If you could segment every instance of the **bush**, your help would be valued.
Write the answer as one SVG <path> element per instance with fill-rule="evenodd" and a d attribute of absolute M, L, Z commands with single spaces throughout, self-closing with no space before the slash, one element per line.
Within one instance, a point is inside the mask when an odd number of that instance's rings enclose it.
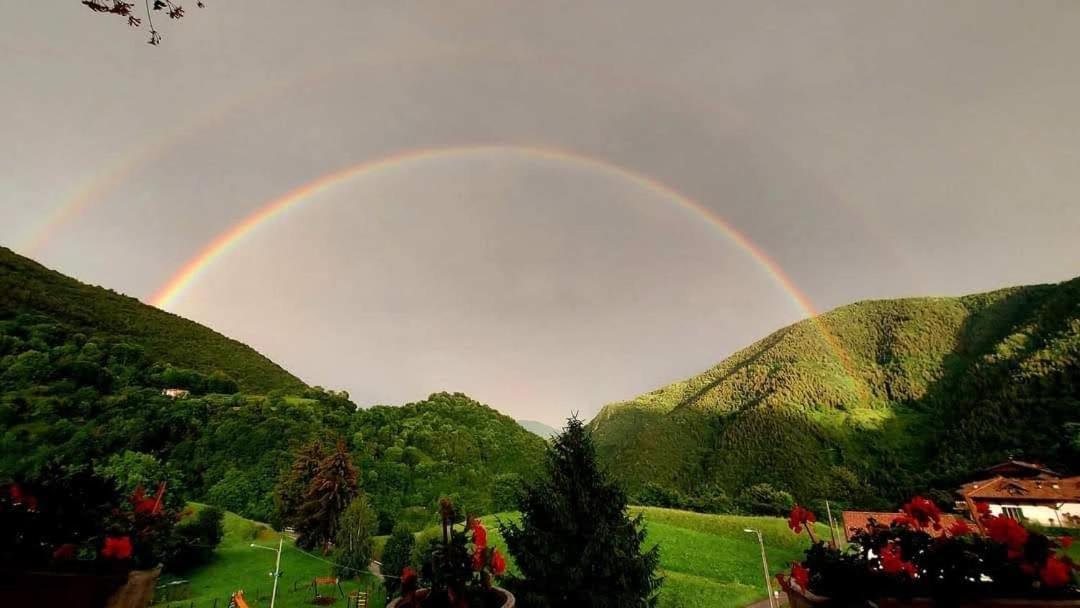
<path fill-rule="evenodd" d="M 387 542 L 382 555 L 382 570 L 386 577 L 384 583 L 389 593 L 396 592 L 400 584 L 398 577 L 406 566 L 414 563 L 412 557 L 415 541 L 414 534 L 404 527 L 396 527 Z"/>
<path fill-rule="evenodd" d="M 738 496 L 738 507 L 753 515 L 782 516 L 787 514 L 795 504 L 794 499 L 790 493 L 777 489 L 765 482 L 747 487 Z"/>
<path fill-rule="evenodd" d="M 177 555 L 172 564 L 172 569 L 181 572 L 202 564 L 208 563 L 213 557 L 214 551 L 224 537 L 224 511 L 214 506 L 207 506 L 199 511 L 196 515 L 178 525 L 176 531 L 182 542 Z"/>

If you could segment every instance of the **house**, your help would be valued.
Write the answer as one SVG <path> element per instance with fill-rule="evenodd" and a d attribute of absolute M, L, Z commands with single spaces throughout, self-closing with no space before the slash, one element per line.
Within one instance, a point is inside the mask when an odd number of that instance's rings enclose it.
<path fill-rule="evenodd" d="M 1042 472 L 1032 477 L 1016 478 L 999 475 L 991 478 L 966 484 L 958 490 L 962 504 L 969 514 L 975 515 L 982 505 L 991 515 L 1004 516 L 1049 526 L 1070 527 L 1080 527 L 1080 476 L 1062 477 L 1052 473 Z"/>
<path fill-rule="evenodd" d="M 880 512 L 844 511 L 841 515 L 845 538 L 850 542 L 855 532 L 867 529 L 872 520 L 881 525 L 889 526 L 897 519 L 906 515 L 901 512 Z M 927 529 L 928 533 L 935 537 L 941 536 L 954 524 L 963 518 L 954 515 L 944 514 L 941 517 L 941 530 Z"/>
<path fill-rule="evenodd" d="M 166 388 L 161 391 L 161 394 L 167 397 L 174 399 L 185 399 L 190 395 L 190 391 L 184 389 L 176 388 Z"/>

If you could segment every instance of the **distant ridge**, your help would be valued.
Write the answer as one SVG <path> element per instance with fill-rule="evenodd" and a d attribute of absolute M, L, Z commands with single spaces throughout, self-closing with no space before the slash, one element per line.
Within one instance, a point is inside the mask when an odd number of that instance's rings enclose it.
<path fill-rule="evenodd" d="M 891 507 L 908 492 L 938 491 L 945 502 L 955 484 L 982 467 L 1014 455 L 1071 471 L 1080 470 L 1080 454 L 1069 423 L 1080 422 L 1080 277 L 1060 284 L 1010 288 L 957 298 L 917 298 L 860 302 L 829 311 L 818 319 L 850 359 L 850 366 L 842 363 L 814 321 L 807 320 L 783 328 L 702 373 L 624 402 L 606 405 L 591 422 L 599 454 L 611 472 L 634 492 L 652 484 L 692 494 L 716 487 L 732 495 L 753 484 L 765 482 L 792 493 L 802 501 L 820 498 Z"/>
<path fill-rule="evenodd" d="M 525 429 L 547 440 L 558 435 L 560 431 L 542 422 L 531 420 L 518 420 L 517 422 Z"/>

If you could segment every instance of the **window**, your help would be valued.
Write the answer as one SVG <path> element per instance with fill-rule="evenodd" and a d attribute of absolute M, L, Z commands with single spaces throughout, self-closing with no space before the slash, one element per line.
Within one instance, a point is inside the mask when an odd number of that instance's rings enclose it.
<path fill-rule="evenodd" d="M 1006 506 L 1002 507 L 1005 516 L 1015 520 L 1020 521 L 1024 519 L 1021 507 Z"/>

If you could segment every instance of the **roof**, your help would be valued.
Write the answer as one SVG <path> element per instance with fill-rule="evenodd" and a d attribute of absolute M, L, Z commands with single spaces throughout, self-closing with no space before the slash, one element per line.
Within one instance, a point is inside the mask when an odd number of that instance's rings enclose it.
<path fill-rule="evenodd" d="M 1063 476 L 1041 464 L 1015 460 L 1009 460 L 984 469 L 984 472 L 994 476 L 1000 475 L 1010 477 L 1050 477 L 1059 478 Z"/>
<path fill-rule="evenodd" d="M 1080 476 L 1058 479 L 1017 479 L 998 477 L 988 480 L 966 484 L 961 490 L 963 497 L 978 501 L 995 500 L 1004 500 L 1016 502 L 1080 502 Z"/>
<path fill-rule="evenodd" d="M 854 531 L 867 529 L 871 519 L 882 525 L 889 526 L 896 519 L 906 515 L 901 512 L 879 512 L 843 511 L 842 518 L 845 538 L 850 541 Z M 941 530 L 928 529 L 928 533 L 935 537 L 943 535 L 948 528 L 958 521 L 964 519 L 953 515 L 941 514 Z"/>

